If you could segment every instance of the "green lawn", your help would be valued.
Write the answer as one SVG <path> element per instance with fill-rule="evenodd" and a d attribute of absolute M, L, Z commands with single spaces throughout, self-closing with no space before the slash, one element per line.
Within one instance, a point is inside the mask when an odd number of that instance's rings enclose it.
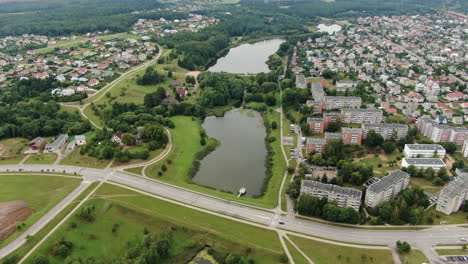
<path fill-rule="evenodd" d="M 0 140 L 0 164 L 16 164 L 20 162 L 24 157 L 22 154 L 27 148 L 28 140 L 23 138 L 12 138 L 10 139 Z"/>
<path fill-rule="evenodd" d="M 393 259 L 390 250 L 361 249 L 357 248 L 334 245 L 313 240 L 310 240 L 294 236 L 289 236 L 294 243 L 316 264 L 324 264 L 333 263 L 337 264 L 358 263 L 377 263 L 382 264 L 389 263 L 393 263 Z"/>
<path fill-rule="evenodd" d="M 57 157 L 57 154 L 53 153 L 43 153 L 41 154 L 33 154 L 23 163 L 26 164 L 52 164 L 56 161 Z"/>
<path fill-rule="evenodd" d="M 429 193 L 434 194 L 438 193 L 444 186 L 436 186 L 432 184 L 432 181 L 430 181 L 424 178 L 420 178 L 412 177 L 410 179 L 410 184 L 414 186 L 417 186 L 423 189 L 424 189 L 424 191 Z"/>
<path fill-rule="evenodd" d="M 392 171 L 396 170 L 401 168 L 397 165 L 391 166 L 388 163 L 388 161 L 394 160 L 398 157 L 402 155 L 400 152 L 396 151 L 395 152 L 389 155 L 385 154 L 379 154 L 376 158 L 374 154 L 369 154 L 365 157 L 361 159 L 355 159 L 361 163 L 368 165 L 372 165 L 374 169 L 374 172 L 375 176 L 379 176 L 382 177 L 387 175 Z M 378 167 L 379 164 L 382 164 L 382 167 Z"/>
<path fill-rule="evenodd" d="M 446 215 L 442 213 L 435 210 L 435 204 L 432 208 L 427 211 L 424 215 L 423 222 L 422 224 L 434 224 L 438 225 L 440 222 L 445 221 L 449 224 L 464 224 L 468 222 L 468 213 L 461 211 L 456 212 L 449 215 Z M 432 223 L 431 222 L 431 217 L 433 221 Z"/>
<path fill-rule="evenodd" d="M 436 252 L 440 255 L 442 256 L 447 255 L 468 255 L 468 250 L 458 249 L 436 249 Z"/>
<path fill-rule="evenodd" d="M 138 159 L 132 159 L 129 161 L 125 163 L 123 163 L 116 161 L 113 162 L 112 167 L 129 165 L 147 162 L 155 158 L 161 154 L 165 149 L 166 148 L 163 148 L 159 149 L 152 151 L 149 152 L 149 156 L 146 160 Z M 142 143 L 141 143 L 128 149 L 129 152 L 132 153 L 143 150 L 147 147 Z"/>
<path fill-rule="evenodd" d="M 22 230 L 24 230 L 29 227 L 79 185 L 80 179 L 59 177 L 45 176 L 17 175 L 0 175 L 0 202 L 4 202 L 16 200 L 22 200 L 26 202 L 29 208 L 33 209 L 35 212 L 24 221 L 27 227 Z M 2 243 L 0 243 L 0 247 L 11 241 L 23 232 L 21 231 L 17 231 Z"/>
<path fill-rule="evenodd" d="M 402 263 L 403 264 L 414 264 L 429 263 L 429 261 L 426 257 L 422 252 L 418 250 L 413 249 L 409 252 L 411 253 L 400 255 L 400 259 Z"/>
<path fill-rule="evenodd" d="M 128 241 L 134 241 L 142 238 L 144 228 L 154 234 L 170 231 L 174 234 L 175 245 L 171 249 L 171 259 L 166 263 L 186 263 L 205 245 L 211 245 L 214 250 L 220 252 L 240 254 L 254 259 L 255 263 L 278 263 L 279 257 L 283 252 L 281 245 L 275 232 L 242 224 L 169 203 L 117 187 L 105 183 L 96 194 L 94 199 L 87 202 L 87 205 L 92 204 L 96 207 L 95 222 L 87 222 L 76 216 L 72 217 L 37 250 L 35 254 L 48 255 L 52 263 L 63 263 L 63 259 L 50 256 L 50 248 L 54 243 L 62 238 L 73 242 L 74 246 L 71 256 L 84 258 L 93 256 L 108 263 L 114 257 L 120 254 Z M 117 224 L 117 231 L 111 232 L 111 228 Z M 71 228 L 71 222 L 76 223 L 76 228 Z"/>
<path fill-rule="evenodd" d="M 60 164 L 63 165 L 67 165 L 78 166 L 96 168 L 104 168 L 109 164 L 110 160 L 99 160 L 93 157 L 86 155 L 80 155 L 79 150 L 75 150 L 75 151 L 70 153 L 62 160 Z"/>
<path fill-rule="evenodd" d="M 140 175 L 142 175 L 142 171 L 143 167 L 137 167 L 135 168 L 131 168 L 123 170 L 126 171 Z"/>
<path fill-rule="evenodd" d="M 287 247 L 289 252 L 291 255 L 293 259 L 296 264 L 308 264 L 308 263 L 307 259 L 303 256 L 302 255 L 299 251 L 296 250 L 293 246 L 288 240 L 284 239 L 284 241 Z"/>

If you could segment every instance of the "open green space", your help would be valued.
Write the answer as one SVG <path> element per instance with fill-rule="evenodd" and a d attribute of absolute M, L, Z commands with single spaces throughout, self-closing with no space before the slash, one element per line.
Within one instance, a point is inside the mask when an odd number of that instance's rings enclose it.
<path fill-rule="evenodd" d="M 155 158 L 161 154 L 165 149 L 166 148 L 160 148 L 149 152 L 149 156 L 146 160 L 140 159 L 132 159 L 129 161 L 125 163 L 120 163 L 122 162 L 115 161 L 112 163 L 112 167 L 130 165 L 147 162 Z M 131 153 L 133 153 L 147 149 L 147 148 L 144 143 L 141 143 L 137 145 L 127 149 Z"/>
<path fill-rule="evenodd" d="M 414 186 L 417 186 L 421 188 L 426 192 L 433 194 L 437 194 L 444 186 L 436 186 L 432 184 L 432 181 L 430 181 L 424 178 L 411 177 L 410 180 L 410 184 Z"/>
<path fill-rule="evenodd" d="M 288 249 L 288 250 L 291 255 L 293 259 L 296 264 L 308 264 L 308 262 L 306 258 L 298 251 L 297 251 L 291 243 L 286 239 L 284 239 L 284 241 Z"/>
<path fill-rule="evenodd" d="M 443 256 L 448 255 L 468 255 L 468 250 L 466 250 L 459 248 L 461 249 L 436 249 L 436 251 L 439 255 Z"/>
<path fill-rule="evenodd" d="M 57 157 L 57 154 L 53 153 L 42 153 L 40 154 L 33 154 L 23 163 L 26 164 L 52 164 L 56 161 Z"/>
<path fill-rule="evenodd" d="M 27 148 L 28 140 L 23 138 L 9 138 L 11 139 L 0 140 L 0 164 L 16 164 L 20 162 L 24 157 L 22 154 Z"/>
<path fill-rule="evenodd" d="M 26 202 L 28 208 L 33 209 L 34 213 L 22 222 L 26 225 L 22 229 L 18 230 L 0 244 L 0 247 L 10 242 L 40 218 L 74 189 L 79 185 L 80 179 L 55 176 L 43 176 L 21 175 L 0 175 L 0 202 L 6 202 L 16 200 L 22 200 Z"/>
<path fill-rule="evenodd" d="M 98 191 L 93 199 L 85 203 L 83 207 L 94 206 L 94 221 L 86 221 L 77 215 L 73 216 L 62 226 L 36 251 L 34 255 L 46 255 L 52 263 L 63 263 L 63 258 L 52 256 L 52 246 L 62 238 L 74 244 L 69 256 L 85 258 L 93 256 L 106 262 L 123 253 L 125 248 L 141 240 L 145 229 L 152 234 L 160 234 L 164 232 L 172 232 L 174 241 L 170 249 L 171 258 L 164 263 L 186 263 L 202 249 L 209 244 L 212 250 L 222 253 L 235 253 L 253 259 L 255 263 L 279 263 L 279 258 L 283 251 L 275 232 L 228 220 L 176 205 L 105 183 Z"/>
<path fill-rule="evenodd" d="M 80 155 L 79 150 L 75 150 L 75 151 L 70 153 L 62 160 L 60 164 L 63 165 L 67 165 L 78 166 L 96 168 L 104 168 L 109 164 L 110 160 L 99 160 L 95 158 L 88 155 Z"/>
<path fill-rule="evenodd" d="M 414 264 L 429 263 L 429 261 L 426 257 L 421 251 L 414 249 L 413 249 L 407 254 L 401 254 L 400 257 L 402 264 Z"/>
<path fill-rule="evenodd" d="M 355 160 L 358 161 L 364 164 L 373 166 L 375 176 L 377 176 L 382 177 L 387 175 L 392 171 L 396 170 L 401 168 L 397 165 L 389 164 L 390 161 L 396 161 L 398 164 L 397 158 L 402 156 L 401 152 L 396 151 L 391 154 L 387 155 L 388 154 L 377 154 L 377 156 L 374 154 L 369 154 L 363 158 Z M 379 167 L 379 164 L 381 164 L 381 167 Z"/>
<path fill-rule="evenodd" d="M 125 171 L 136 174 L 141 175 L 142 175 L 142 173 L 143 167 L 134 167 L 136 168 L 132 168 L 124 169 L 124 171 Z"/>
<path fill-rule="evenodd" d="M 377 263 L 382 264 L 389 263 L 393 263 L 393 259 L 390 250 L 366 249 L 361 249 L 352 247 L 340 246 L 307 239 L 302 238 L 290 235 L 290 239 L 316 264 L 341 263 Z"/>
<path fill-rule="evenodd" d="M 435 210 L 435 206 L 433 206 L 433 207 L 426 212 L 425 212 L 422 225 L 423 224 L 435 224 L 437 225 L 441 223 L 439 222 L 446 222 L 446 224 L 464 224 L 468 222 L 468 213 L 466 212 L 460 211 L 447 215 L 444 214 Z"/>

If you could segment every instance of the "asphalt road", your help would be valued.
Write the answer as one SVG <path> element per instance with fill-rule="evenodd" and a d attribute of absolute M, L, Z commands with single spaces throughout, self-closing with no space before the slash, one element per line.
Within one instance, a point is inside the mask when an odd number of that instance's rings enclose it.
<path fill-rule="evenodd" d="M 275 214 L 274 210 L 260 208 L 246 205 L 197 192 L 151 179 L 111 170 L 84 168 L 71 166 L 53 165 L 0 165 L 0 172 L 23 170 L 24 171 L 43 172 L 50 171 L 72 173 L 76 173 L 83 176 L 84 182 L 65 199 L 61 202 L 49 213 L 42 218 L 26 232 L 22 238 L 39 230 L 67 205 L 93 181 L 99 181 L 106 180 L 131 187 L 176 201 L 180 202 L 215 213 L 231 216 L 242 220 L 264 225 L 271 229 L 280 228 L 286 232 L 297 232 L 303 234 L 321 237 L 328 239 L 352 243 L 394 246 L 397 240 L 407 241 L 417 248 L 421 250 L 430 258 L 433 263 L 443 263 L 443 259 L 438 257 L 432 247 L 436 244 L 462 244 L 461 237 L 468 237 L 468 229 L 455 225 L 448 225 L 436 226 L 420 230 L 378 230 L 358 228 L 350 228 L 299 219 L 291 215 L 285 215 Z M 9 252 L 25 243 L 21 242 L 11 244 L 0 250 L 0 257 L 4 256 L 5 252 Z"/>

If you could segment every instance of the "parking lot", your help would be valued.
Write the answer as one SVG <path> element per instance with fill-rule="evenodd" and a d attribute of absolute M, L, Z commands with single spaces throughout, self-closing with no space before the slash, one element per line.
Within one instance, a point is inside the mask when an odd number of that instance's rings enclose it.
<path fill-rule="evenodd" d="M 468 263 L 468 256 L 448 256 L 446 257 L 447 263 Z"/>

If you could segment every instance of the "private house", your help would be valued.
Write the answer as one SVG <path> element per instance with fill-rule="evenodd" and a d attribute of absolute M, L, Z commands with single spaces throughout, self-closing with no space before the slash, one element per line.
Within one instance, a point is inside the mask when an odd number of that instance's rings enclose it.
<path fill-rule="evenodd" d="M 406 157 L 415 158 L 435 158 L 435 157 L 443 159 L 445 156 L 446 152 L 444 148 L 440 145 L 438 144 L 405 144 L 404 150 L 403 153 L 404 153 Z"/>
<path fill-rule="evenodd" d="M 79 146 L 87 144 L 86 143 L 86 139 L 84 135 L 76 135 L 74 140 L 70 142 L 69 143 L 67 146 L 67 150 L 71 151 L 72 150 Z"/>
<path fill-rule="evenodd" d="M 354 209 L 358 211 L 361 203 L 362 192 L 358 190 L 350 188 L 346 188 L 335 185 L 329 184 L 325 184 L 320 182 L 308 180 L 303 180 L 301 187 L 301 195 L 306 194 L 318 197 L 318 198 L 327 197 L 329 201 L 336 201 L 339 207 L 349 207 Z"/>
<path fill-rule="evenodd" d="M 119 131 L 118 131 L 112 136 L 111 140 L 112 142 L 120 145 L 123 144 L 122 141 L 123 132 Z"/>
<path fill-rule="evenodd" d="M 31 141 L 28 145 L 31 150 L 39 150 L 43 148 L 46 144 L 46 140 L 44 138 L 40 137 L 37 137 Z"/>
<path fill-rule="evenodd" d="M 423 169 L 432 168 L 436 171 L 440 170 L 442 168 L 446 167 L 446 165 L 441 158 L 403 158 L 402 161 L 402 167 L 406 168 L 412 165 L 419 169 Z"/>
<path fill-rule="evenodd" d="M 66 134 L 61 134 L 51 143 L 45 145 L 45 151 L 50 152 L 55 152 L 59 150 L 60 150 L 60 148 L 64 146 L 68 138 L 68 135 Z"/>
<path fill-rule="evenodd" d="M 409 187 L 409 183 L 410 175 L 407 173 L 400 170 L 395 170 L 390 173 L 386 176 L 382 178 L 378 181 L 369 185 L 366 192 L 365 201 L 365 205 L 370 207 L 374 207 L 379 205 L 397 196 L 399 192 Z"/>

